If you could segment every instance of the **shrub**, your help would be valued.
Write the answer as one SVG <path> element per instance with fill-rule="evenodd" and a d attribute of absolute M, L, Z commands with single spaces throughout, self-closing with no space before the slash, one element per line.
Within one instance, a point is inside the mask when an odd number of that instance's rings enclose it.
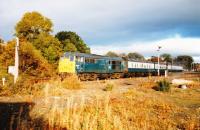
<path fill-rule="evenodd" d="M 82 87 L 80 81 L 79 81 L 77 76 L 75 75 L 70 75 L 66 77 L 65 77 L 62 83 L 62 87 L 68 89 L 81 89 Z"/>
<path fill-rule="evenodd" d="M 102 90 L 107 91 L 112 91 L 112 90 L 114 86 L 113 84 L 109 83 L 107 84 L 106 84 L 105 88 Z"/>
<path fill-rule="evenodd" d="M 164 79 L 165 80 L 158 81 L 157 84 L 157 90 L 160 91 L 168 92 L 170 90 L 171 86 L 170 87 L 170 82 Z"/>

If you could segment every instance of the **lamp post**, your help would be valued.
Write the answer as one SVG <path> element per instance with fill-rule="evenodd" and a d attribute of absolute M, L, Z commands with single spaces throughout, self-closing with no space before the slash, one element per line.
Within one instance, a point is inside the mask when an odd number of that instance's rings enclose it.
<path fill-rule="evenodd" d="M 159 46 L 158 47 L 157 51 L 158 53 L 158 76 L 160 76 L 160 49 L 163 47 Z"/>

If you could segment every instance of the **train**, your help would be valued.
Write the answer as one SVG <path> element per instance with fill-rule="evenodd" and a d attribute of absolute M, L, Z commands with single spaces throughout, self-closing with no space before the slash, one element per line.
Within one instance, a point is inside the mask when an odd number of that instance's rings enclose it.
<path fill-rule="evenodd" d="M 141 61 L 119 57 L 113 57 L 94 54 L 90 54 L 75 52 L 65 52 L 60 58 L 59 62 L 58 69 L 60 75 L 71 74 L 77 74 L 80 80 L 85 81 L 89 80 L 104 79 L 110 78 L 113 79 L 117 79 L 125 77 L 147 76 L 151 75 L 156 76 L 158 72 L 158 67 L 160 67 L 159 72 L 160 70 L 160 75 L 164 75 L 166 69 L 169 72 L 180 72 L 184 71 L 182 66 L 174 65 L 167 65 L 163 63 L 158 64 L 158 63 L 153 62 Z"/>

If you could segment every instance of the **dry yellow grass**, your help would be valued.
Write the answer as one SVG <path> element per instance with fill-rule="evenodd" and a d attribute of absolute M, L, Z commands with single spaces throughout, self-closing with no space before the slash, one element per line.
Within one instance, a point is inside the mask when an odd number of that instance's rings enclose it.
<path fill-rule="evenodd" d="M 80 89 L 84 87 L 82 86 L 80 81 L 76 75 L 72 75 L 67 77 L 63 80 L 65 81 L 62 81 L 62 84 L 61 84 L 63 88 L 72 89 Z"/>
<path fill-rule="evenodd" d="M 32 124 L 33 130 L 36 126 L 42 129 L 58 129 L 81 130 L 127 130 L 148 129 L 152 130 L 179 129 L 187 129 L 191 130 L 200 129 L 200 86 L 197 85 L 194 87 L 184 90 L 175 87 L 168 93 L 164 93 L 153 90 L 152 88 L 156 83 L 156 81 L 161 79 L 152 78 L 146 79 L 148 78 L 125 79 L 125 83 L 119 80 L 101 81 L 99 82 L 106 82 L 103 84 L 112 83 L 115 87 L 115 91 L 105 92 L 102 90 L 105 86 L 95 91 L 100 91 L 104 95 L 100 96 L 91 89 L 84 88 L 84 92 L 88 90 L 88 93 L 92 93 L 93 97 L 87 97 L 87 95 L 79 96 L 83 93 L 82 88 L 83 83 L 79 81 L 74 76 L 74 79 L 70 78 L 63 82 L 56 80 L 52 80 L 47 83 L 38 84 L 34 87 L 40 86 L 42 89 L 37 90 L 31 94 L 33 99 L 28 100 L 36 102 L 35 106 L 31 112 Z M 126 83 L 129 86 L 133 85 L 133 87 L 124 93 L 116 93 L 117 88 L 121 85 L 122 89 Z M 98 81 L 96 82 L 91 82 L 95 89 L 95 85 L 99 85 Z M 39 120 L 40 126 L 37 126 Z M 37 101 L 33 98 L 38 98 Z M 77 84 L 81 86 L 76 87 Z"/>
<path fill-rule="evenodd" d="M 118 97 L 113 97 L 108 95 L 103 99 L 95 98 L 93 104 L 88 104 L 83 96 L 78 104 L 73 97 L 68 97 L 66 101 L 62 99 L 54 99 L 53 107 L 46 106 L 46 110 L 38 114 L 38 110 L 34 110 L 32 114 L 35 118 L 42 116 L 43 120 L 48 124 L 48 129 L 59 129 L 64 128 L 72 130 L 78 130 L 76 129 L 87 130 L 122 130 L 145 129 L 192 129 L 200 129 L 199 118 L 199 108 L 189 111 L 187 107 L 185 108 L 181 106 L 176 104 L 176 102 L 172 102 L 167 96 L 171 96 L 166 94 L 154 92 L 150 93 L 149 92 L 140 91 L 140 89 L 132 89 Z M 185 95 L 189 95 L 186 92 Z"/>

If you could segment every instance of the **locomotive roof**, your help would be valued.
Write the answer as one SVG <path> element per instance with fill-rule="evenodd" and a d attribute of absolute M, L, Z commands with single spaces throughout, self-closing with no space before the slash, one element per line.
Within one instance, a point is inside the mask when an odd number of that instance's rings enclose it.
<path fill-rule="evenodd" d="M 120 57 L 112 57 L 100 55 L 94 54 L 90 54 L 75 52 L 66 52 L 65 51 L 64 56 L 70 55 L 79 56 L 90 58 L 99 59 L 103 59 L 116 60 L 122 60 L 122 58 Z"/>

